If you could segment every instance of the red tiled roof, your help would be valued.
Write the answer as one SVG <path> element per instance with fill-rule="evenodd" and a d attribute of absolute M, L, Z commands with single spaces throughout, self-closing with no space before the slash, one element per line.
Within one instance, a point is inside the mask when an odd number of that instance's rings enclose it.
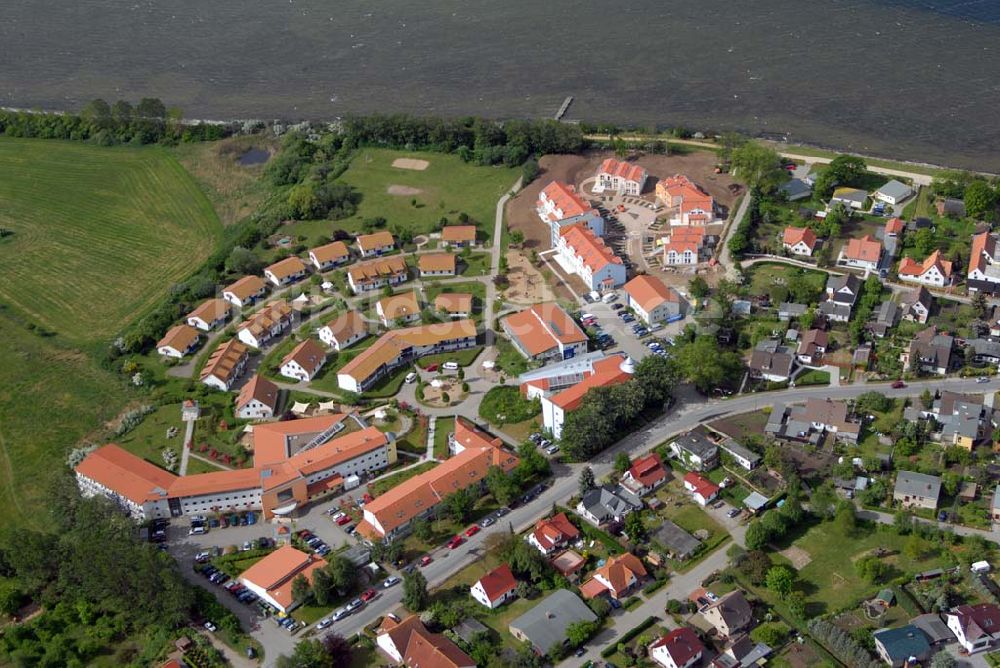
<path fill-rule="evenodd" d="M 703 644 L 692 630 L 686 627 L 682 627 L 672 631 L 666 635 L 661 637 L 650 646 L 650 651 L 661 647 L 665 648 L 676 665 L 681 666 L 686 664 L 705 649 Z"/>
<path fill-rule="evenodd" d="M 566 411 L 572 410 L 579 406 L 587 392 L 592 388 L 612 386 L 622 383 L 630 379 L 632 374 L 622 369 L 623 357 L 615 355 L 598 361 L 593 364 L 593 372 L 582 381 L 553 396 L 549 400 L 554 404 Z"/>
<path fill-rule="evenodd" d="M 241 580 L 248 581 L 267 591 L 272 598 L 286 608 L 294 602 L 292 595 L 292 584 L 295 578 L 302 574 L 310 583 L 315 572 L 328 564 L 325 560 L 315 555 L 310 555 L 285 544 L 250 567 L 239 576 Z"/>
<path fill-rule="evenodd" d="M 882 246 L 880 242 L 875 239 L 870 235 L 866 235 L 859 239 L 850 239 L 844 249 L 844 256 L 849 259 L 857 261 L 870 262 L 877 262 L 881 254 Z"/>
<path fill-rule="evenodd" d="M 623 264 L 622 259 L 614 254 L 612 250 L 605 244 L 604 240 L 596 236 L 586 225 L 577 224 L 565 227 L 561 230 L 561 234 L 564 238 L 567 245 L 582 261 L 592 272 L 596 272 L 610 264 Z"/>
<path fill-rule="evenodd" d="M 667 473 L 663 465 L 659 454 L 653 452 L 644 457 L 639 458 L 634 461 L 628 471 L 631 477 L 638 482 L 644 487 L 649 487 L 657 483 L 666 478 Z"/>
<path fill-rule="evenodd" d="M 613 593 L 616 597 L 628 587 L 632 578 L 641 579 L 647 575 L 647 571 L 639 559 L 629 551 L 617 556 L 609 557 L 605 565 L 595 570 L 595 576 L 600 575 L 602 579 L 609 583 Z"/>
<path fill-rule="evenodd" d="M 969 272 L 979 269 L 981 272 L 985 272 L 988 263 L 987 256 L 993 257 L 996 241 L 996 237 L 987 231 L 973 236 L 971 248 L 969 267 Z"/>
<path fill-rule="evenodd" d="M 625 284 L 624 289 L 631 299 L 639 305 L 642 309 L 648 313 L 665 302 L 680 302 L 680 295 L 672 288 L 667 286 L 657 279 L 648 275 L 639 275 Z"/>
<path fill-rule="evenodd" d="M 116 444 L 108 444 L 90 453 L 76 468 L 77 472 L 137 504 L 167 497 L 167 491 L 176 480 L 176 476 L 125 450 Z"/>
<path fill-rule="evenodd" d="M 461 242 L 468 243 L 475 242 L 476 238 L 476 227 L 473 225 L 451 225 L 442 227 L 441 234 L 442 240 L 448 242 Z"/>
<path fill-rule="evenodd" d="M 783 234 L 783 243 L 792 246 L 796 245 L 800 242 L 804 242 L 808 246 L 811 251 L 814 247 L 817 240 L 816 234 L 808 227 L 799 228 L 795 227 L 786 227 Z"/>
<path fill-rule="evenodd" d="M 488 600 L 493 601 L 516 588 L 517 582 L 510 568 L 507 564 L 503 564 L 481 577 L 478 582 L 482 587 L 486 594 Z"/>
<path fill-rule="evenodd" d="M 612 158 L 608 158 L 603 161 L 599 169 L 599 173 L 615 176 L 628 180 L 641 182 L 645 180 L 646 170 L 638 165 L 626 162 L 616 160 Z"/>
<path fill-rule="evenodd" d="M 559 342 L 566 344 L 573 344 L 587 341 L 586 335 L 565 311 L 555 303 L 549 303 L 537 304 L 526 310 L 507 316 L 504 320 L 509 331 L 513 333 L 529 354 L 533 356 L 543 353 L 557 346 Z"/>
<path fill-rule="evenodd" d="M 313 338 L 307 338 L 294 348 L 282 361 L 282 366 L 294 361 L 302 368 L 308 372 L 313 373 L 325 362 L 326 356 L 325 350 Z"/>
<path fill-rule="evenodd" d="M 885 224 L 885 232 L 888 234 L 895 234 L 897 235 L 903 232 L 905 228 L 905 223 L 900 217 L 893 217 Z"/>
<path fill-rule="evenodd" d="M 694 488 L 694 492 L 699 494 L 706 499 L 719 492 L 721 488 L 703 476 L 695 472 L 689 472 L 683 478 L 684 482 L 691 484 Z"/>
<path fill-rule="evenodd" d="M 296 256 L 290 256 L 271 265 L 265 268 L 265 272 L 272 274 L 276 278 L 280 280 L 292 275 L 303 272 L 307 269 L 300 258 Z"/>
<path fill-rule="evenodd" d="M 562 211 L 564 219 L 584 214 L 592 210 L 590 204 L 579 195 L 572 186 L 558 181 L 553 181 L 542 190 L 541 194 L 551 201 L 556 208 Z"/>
<path fill-rule="evenodd" d="M 538 520 L 533 533 L 537 542 L 547 550 L 551 549 L 562 543 L 578 540 L 580 533 L 563 511 L 550 518 Z"/>
<path fill-rule="evenodd" d="M 918 262 L 909 257 L 904 257 L 901 261 L 897 273 L 900 275 L 917 276 L 921 276 L 936 266 L 944 278 L 950 278 L 952 271 L 952 262 L 941 259 L 941 254 L 940 250 L 936 250 L 922 262 Z"/>

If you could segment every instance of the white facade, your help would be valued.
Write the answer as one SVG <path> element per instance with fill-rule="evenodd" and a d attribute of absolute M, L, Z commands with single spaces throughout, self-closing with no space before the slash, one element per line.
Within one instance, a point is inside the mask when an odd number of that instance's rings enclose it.
<path fill-rule="evenodd" d="M 290 360 L 280 367 L 280 372 L 282 376 L 304 382 L 311 381 L 322 368 L 325 364 L 325 358 L 320 360 L 316 367 L 312 369 L 307 369 L 302 366 L 295 360 Z"/>
<path fill-rule="evenodd" d="M 268 419 L 273 417 L 274 413 L 272 407 L 254 398 L 249 401 L 237 411 L 237 417 L 241 419 Z"/>
<path fill-rule="evenodd" d="M 509 600 L 516 598 L 515 591 L 512 589 L 499 595 L 496 599 L 489 599 L 487 593 L 483 587 L 481 581 L 477 581 L 470 589 L 471 596 L 479 603 L 490 609 L 494 609 L 499 607 Z"/>
<path fill-rule="evenodd" d="M 629 295 L 628 302 L 628 306 L 633 309 L 637 317 L 644 321 L 647 325 L 651 325 L 662 322 L 666 319 L 681 314 L 681 307 L 680 303 L 676 302 L 665 301 L 652 308 L 650 312 L 646 312 L 638 302 Z"/>
<path fill-rule="evenodd" d="M 408 277 L 405 271 L 400 273 L 387 276 L 380 275 L 370 280 L 359 283 L 356 283 L 352 274 L 348 270 L 348 283 L 352 291 L 357 294 L 378 289 L 387 285 L 394 286 L 402 283 L 406 281 Z"/>
<path fill-rule="evenodd" d="M 197 316 L 189 317 L 186 321 L 188 325 L 203 331 L 209 331 L 225 323 L 227 318 L 223 316 L 213 321 L 209 322 Z"/>
<path fill-rule="evenodd" d="M 783 244 L 783 247 L 792 254 L 808 257 L 812 256 L 812 248 L 802 240 L 801 240 L 794 244 Z"/>
<path fill-rule="evenodd" d="M 171 513 L 164 493 L 164 499 L 149 501 L 140 504 L 121 495 L 77 471 L 76 475 L 77 483 L 83 497 L 88 498 L 96 496 L 101 496 L 109 499 L 119 504 L 129 515 L 134 521 L 143 521 L 151 519 L 169 518 Z"/>
<path fill-rule="evenodd" d="M 698 263 L 699 255 L 697 251 L 692 251 L 689 247 L 679 252 L 673 248 L 668 248 L 664 254 L 664 262 L 669 265 L 693 265 Z"/>
<path fill-rule="evenodd" d="M 943 287 L 949 282 L 935 264 L 922 273 L 918 275 L 902 274 L 898 274 L 898 278 L 904 282 L 919 284 L 935 287 Z"/>
<path fill-rule="evenodd" d="M 242 299 L 234 293 L 230 291 L 224 291 L 222 295 L 225 300 L 240 308 L 251 305 L 258 299 L 262 297 L 266 294 L 266 286 L 255 293 Z"/>
<path fill-rule="evenodd" d="M 291 326 L 291 322 L 290 318 L 283 318 L 272 327 L 259 335 L 256 335 L 247 328 L 240 329 L 237 336 L 240 341 L 251 347 L 258 349 Z"/>
<path fill-rule="evenodd" d="M 986 634 L 974 640 L 967 638 L 961 624 L 960 617 L 953 613 L 946 614 L 948 628 L 954 633 L 959 644 L 970 654 L 986 650 L 991 646 L 994 639 L 992 635 Z"/>
<path fill-rule="evenodd" d="M 187 354 L 187 351 L 182 351 L 175 348 L 173 346 L 165 345 L 157 348 L 158 353 L 162 356 L 179 359 L 183 357 Z"/>
<path fill-rule="evenodd" d="M 356 333 L 346 338 L 342 341 L 337 339 L 332 329 L 328 326 L 324 326 L 318 330 L 318 336 L 321 341 L 338 352 L 346 348 L 363 339 L 367 336 L 367 332 L 363 330 Z"/>
<path fill-rule="evenodd" d="M 267 269 L 263 271 L 265 278 L 277 287 L 288 285 L 303 278 L 306 274 L 305 270 L 298 271 L 283 277 L 279 277 Z"/>
<path fill-rule="evenodd" d="M 623 263 L 609 261 L 595 269 L 588 265 L 582 256 L 577 253 L 576 249 L 567 242 L 567 236 L 561 236 L 557 248 L 560 255 L 575 274 L 579 276 L 590 290 L 602 291 L 619 287 L 626 282 L 626 269 Z"/>
<path fill-rule="evenodd" d="M 701 659 L 703 653 L 700 651 L 689 660 L 681 665 L 677 664 L 668 650 L 666 646 L 656 646 L 650 653 L 650 658 L 665 668 L 688 668 L 698 664 Z"/>
<path fill-rule="evenodd" d="M 231 388 L 231 383 L 228 383 L 214 374 L 210 375 L 201 380 L 205 385 L 221 391 L 229 391 Z M 231 376 L 234 380 L 239 374 L 235 373 Z"/>
<path fill-rule="evenodd" d="M 406 648 L 396 648 L 389 633 L 381 633 L 376 638 L 376 644 L 389 656 L 398 664 L 403 664 L 402 652 Z"/>

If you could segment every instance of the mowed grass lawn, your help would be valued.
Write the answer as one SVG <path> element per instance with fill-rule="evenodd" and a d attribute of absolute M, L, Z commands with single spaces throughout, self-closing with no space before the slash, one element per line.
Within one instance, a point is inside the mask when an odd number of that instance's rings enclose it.
<path fill-rule="evenodd" d="M 0 297 L 36 323 L 82 344 L 105 340 L 148 311 L 175 284 L 193 272 L 214 249 L 223 229 L 209 201 L 180 164 L 166 150 L 156 147 L 130 148 L 102 148 L 81 143 L 2 138 L 0 144 L 0 225 L 15 233 L 0 246 Z"/>
<path fill-rule="evenodd" d="M 5 509 L 0 515 L 0 526 L 29 525 L 39 529 L 46 519 L 37 509 L 42 508 L 52 477 L 65 469 L 66 456 L 72 447 L 114 417 L 128 400 L 126 390 L 112 374 L 99 368 L 85 354 L 60 346 L 55 339 L 46 339 L 31 333 L 0 310 L 0 366 L 4 380 L 0 387 L 0 501 Z"/>
<path fill-rule="evenodd" d="M 357 188 L 363 195 L 356 217 L 336 223 L 356 231 L 364 219 L 379 216 L 385 217 L 390 226 L 408 227 L 416 233 L 428 232 L 435 228 L 442 217 L 447 217 L 452 224 L 458 224 L 458 215 L 463 212 L 476 221 L 482 238 L 491 238 L 494 228 L 496 203 L 500 197 L 510 189 L 520 175 L 519 170 L 502 167 L 482 167 L 463 162 L 458 156 L 435 153 L 417 153 L 384 149 L 359 149 L 341 180 Z M 405 169 L 391 166 L 397 158 L 410 158 L 428 161 L 429 165 L 424 171 Z M 390 195 L 388 189 L 394 185 L 422 191 L 411 195 Z"/>

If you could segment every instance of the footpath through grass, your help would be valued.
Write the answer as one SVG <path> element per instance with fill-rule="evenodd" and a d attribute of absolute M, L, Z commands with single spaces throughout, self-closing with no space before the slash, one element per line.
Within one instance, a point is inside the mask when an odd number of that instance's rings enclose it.
<path fill-rule="evenodd" d="M 0 297 L 37 324 L 82 344 L 105 340 L 154 306 L 171 286 L 196 270 L 214 249 L 223 229 L 208 199 L 173 156 L 163 148 L 103 148 L 87 144 L 61 141 L 1 138 L 0 151 L 0 225 L 13 231 L 0 252 Z"/>

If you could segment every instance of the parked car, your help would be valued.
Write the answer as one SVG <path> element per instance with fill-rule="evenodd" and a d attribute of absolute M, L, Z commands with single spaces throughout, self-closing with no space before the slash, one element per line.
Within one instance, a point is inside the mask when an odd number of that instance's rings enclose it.
<path fill-rule="evenodd" d="M 459 364 L 454 361 L 448 361 L 443 364 L 442 368 L 446 371 L 457 371 L 459 368 Z"/>
<path fill-rule="evenodd" d="M 481 522 L 481 526 L 485 528 L 490 526 L 495 523 L 496 520 L 492 517 L 485 517 Z"/>
<path fill-rule="evenodd" d="M 336 518 L 336 522 L 339 526 L 343 526 L 352 522 L 351 516 L 342 513 L 342 517 Z"/>
<path fill-rule="evenodd" d="M 418 376 L 415 372 L 411 372 L 406 375 L 404 382 L 410 384 L 414 383 L 417 380 Z"/>
<path fill-rule="evenodd" d="M 439 365 L 435 363 L 427 366 L 426 369 L 429 372 L 435 372 L 439 369 Z"/>
<path fill-rule="evenodd" d="M 203 551 L 196 554 L 195 559 L 195 563 L 206 563 L 211 557 L 210 553 L 206 551 Z"/>
<path fill-rule="evenodd" d="M 477 525 L 472 525 L 465 530 L 466 537 L 472 537 L 480 531 L 480 527 Z"/>
<path fill-rule="evenodd" d="M 464 541 L 463 536 L 459 535 L 454 536 L 448 541 L 447 546 L 449 549 L 453 550 L 460 546 Z"/>
<path fill-rule="evenodd" d="M 894 389 L 906 388 L 906 383 L 901 380 L 897 380 L 890 385 Z"/>
<path fill-rule="evenodd" d="M 189 535 L 200 535 L 208 533 L 208 527 L 202 525 L 198 525 L 200 526 L 195 526 L 191 527 L 189 531 Z"/>
<path fill-rule="evenodd" d="M 321 630 L 329 627 L 334 621 L 330 616 L 319 621 L 316 625 L 316 629 Z"/>
<path fill-rule="evenodd" d="M 982 376 L 976 379 L 977 384 L 978 383 L 988 383 L 990 379 L 988 377 Z"/>
<path fill-rule="evenodd" d="M 732 508 L 727 514 L 728 518 L 733 518 L 740 514 L 741 513 L 740 509 L 736 508 Z"/>
<path fill-rule="evenodd" d="M 420 560 L 420 565 L 425 567 L 431 563 L 432 562 L 432 558 L 428 555 L 424 555 Z"/>
<path fill-rule="evenodd" d="M 574 655 L 579 658 L 586 654 L 586 648 L 582 646 L 575 651 Z"/>
<path fill-rule="evenodd" d="M 546 453 L 550 455 L 552 455 L 556 454 L 559 450 L 560 449 L 558 445 L 552 445 L 552 446 L 546 449 Z"/>
<path fill-rule="evenodd" d="M 357 610 L 364 606 L 365 601 L 360 598 L 356 598 L 347 604 L 346 608 L 352 613 Z"/>
<path fill-rule="evenodd" d="M 210 621 L 206 621 L 204 624 L 204 628 L 209 631 L 214 633 L 218 630 L 216 625 Z"/>
<path fill-rule="evenodd" d="M 339 621 L 345 618 L 351 614 L 350 610 L 346 606 L 341 608 L 334 612 L 333 617 L 334 621 Z"/>
<path fill-rule="evenodd" d="M 369 589 L 361 594 L 361 600 L 367 603 L 368 602 L 376 598 L 379 595 L 375 589 Z"/>
<path fill-rule="evenodd" d="M 506 507 L 500 507 L 496 512 L 497 517 L 502 517 L 509 513 L 510 509 Z"/>
<path fill-rule="evenodd" d="M 390 588 L 395 585 L 399 583 L 402 579 L 397 576 L 390 576 L 383 581 L 382 586 L 384 588 Z"/>

